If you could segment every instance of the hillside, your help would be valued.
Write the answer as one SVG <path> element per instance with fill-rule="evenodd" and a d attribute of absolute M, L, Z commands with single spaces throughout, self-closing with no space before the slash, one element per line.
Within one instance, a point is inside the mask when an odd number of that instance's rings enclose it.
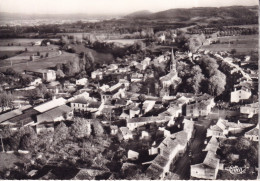
<path fill-rule="evenodd" d="M 133 13 L 129 14 L 124 17 L 129 18 L 135 18 L 140 17 L 140 18 L 144 16 L 149 16 L 147 15 L 153 14 L 149 11 L 147 10 L 143 10 L 141 11 L 137 11 Z"/>
<path fill-rule="evenodd" d="M 145 14 L 141 15 L 142 14 L 136 14 L 138 15 L 132 14 L 131 16 L 127 16 L 125 17 L 130 17 L 134 19 L 159 19 L 157 20 L 165 19 L 169 19 L 183 21 L 187 21 L 196 18 L 196 17 L 201 18 L 215 18 L 239 20 L 243 22 L 244 21 L 249 21 L 253 24 L 258 22 L 258 6 L 232 6 L 228 7 L 222 7 L 218 8 L 212 7 L 202 7 L 185 9 L 183 8 L 175 9 L 171 9 L 154 13 Z"/>

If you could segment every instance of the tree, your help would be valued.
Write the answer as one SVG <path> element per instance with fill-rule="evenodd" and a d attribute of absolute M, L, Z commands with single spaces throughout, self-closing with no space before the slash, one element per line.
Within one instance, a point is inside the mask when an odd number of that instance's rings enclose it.
<path fill-rule="evenodd" d="M 12 68 L 7 68 L 5 72 L 6 75 L 10 75 L 13 76 L 17 75 L 17 72 Z"/>
<path fill-rule="evenodd" d="M 232 49 L 230 53 L 234 56 L 236 54 L 237 50 L 236 49 Z"/>
<path fill-rule="evenodd" d="M 75 118 L 74 122 L 70 128 L 70 133 L 73 137 L 77 138 L 81 138 L 88 137 L 91 133 L 91 126 L 89 121 L 83 118 Z"/>
<path fill-rule="evenodd" d="M 25 86 L 29 85 L 32 81 L 32 78 L 28 76 L 22 76 L 20 79 L 20 83 L 24 86 Z"/>
<path fill-rule="evenodd" d="M 34 130 L 30 127 L 27 128 L 29 129 L 24 130 L 25 132 L 21 138 L 21 140 L 20 145 L 21 149 L 29 150 L 33 150 L 36 142 L 37 142 L 37 136 Z"/>
<path fill-rule="evenodd" d="M 57 143 L 62 142 L 60 141 L 66 140 L 67 137 L 69 132 L 69 128 L 64 124 L 66 123 L 61 122 L 55 129 L 55 131 L 53 137 L 53 141 Z"/>
<path fill-rule="evenodd" d="M 236 144 L 235 143 L 235 148 L 239 151 L 245 151 L 249 150 L 250 146 L 251 148 L 251 144 L 250 140 L 249 140 L 246 138 L 242 136 L 240 137 L 239 137 Z"/>
<path fill-rule="evenodd" d="M 4 111 L 6 107 L 12 107 L 13 105 L 12 101 L 13 101 L 14 98 L 13 98 L 12 94 L 11 94 L 4 92 L 2 93 L 0 93 L 0 106 L 2 109 L 2 111 Z"/>
<path fill-rule="evenodd" d="M 212 76 L 208 81 L 209 82 L 208 86 L 209 86 L 208 88 L 211 95 L 218 96 L 223 92 L 224 92 L 226 83 L 226 78 L 225 74 L 221 73 L 223 72 L 218 71 L 218 73 Z"/>
<path fill-rule="evenodd" d="M 98 120 L 96 120 L 92 122 L 93 129 L 95 137 L 96 136 L 102 136 L 104 134 L 104 130 L 102 125 L 101 124 Z"/>

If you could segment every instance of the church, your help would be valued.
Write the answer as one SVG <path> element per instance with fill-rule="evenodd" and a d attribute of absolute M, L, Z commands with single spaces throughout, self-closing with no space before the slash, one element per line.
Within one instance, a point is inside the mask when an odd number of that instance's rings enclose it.
<path fill-rule="evenodd" d="M 174 56 L 173 48 L 171 52 L 171 57 L 170 61 L 171 61 L 170 67 L 170 71 L 167 75 L 160 77 L 160 82 L 162 86 L 162 88 L 160 92 L 160 96 L 162 97 L 165 96 L 169 96 L 170 92 L 170 87 L 174 89 L 178 88 L 177 87 L 181 82 L 182 81 L 180 77 L 178 77 L 177 68 L 177 62 Z"/>

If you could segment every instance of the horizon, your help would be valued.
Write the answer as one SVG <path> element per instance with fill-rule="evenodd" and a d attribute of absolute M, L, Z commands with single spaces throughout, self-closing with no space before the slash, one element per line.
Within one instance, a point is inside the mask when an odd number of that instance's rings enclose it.
<path fill-rule="evenodd" d="M 209 7 L 213 7 L 220 8 L 218 7 L 239 6 L 259 6 L 259 0 L 227 0 L 223 1 L 215 0 L 196 0 L 191 2 L 190 0 L 150 0 L 98 0 L 94 1 L 86 0 L 54 0 L 56 1 L 48 0 L 0 0 L 0 13 L 20 14 L 31 15 L 75 15 L 79 14 L 84 15 L 124 15 L 134 13 L 140 11 L 148 11 L 153 13 L 170 9 L 177 9 L 182 8 L 186 9 L 191 8 Z M 105 7 L 111 7 L 108 9 Z"/>

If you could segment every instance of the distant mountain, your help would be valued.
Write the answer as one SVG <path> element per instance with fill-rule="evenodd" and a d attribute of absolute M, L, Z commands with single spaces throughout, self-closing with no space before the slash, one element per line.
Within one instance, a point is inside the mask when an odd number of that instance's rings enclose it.
<path fill-rule="evenodd" d="M 76 14 L 32 14 L 14 13 L 0 12 L 0 20 L 23 20 L 42 19 L 94 19 L 105 19 L 109 17 L 114 18 L 121 16 L 123 15 L 115 15 L 97 14 L 86 14 L 82 13 Z"/>
<path fill-rule="evenodd" d="M 171 9 L 154 13 L 148 13 L 150 14 L 145 13 L 143 14 L 136 12 L 137 14 L 133 13 L 125 17 L 129 17 L 135 19 L 172 19 L 186 21 L 184 20 L 189 20 L 192 18 L 200 17 L 207 18 L 216 18 L 218 17 L 226 19 L 227 18 L 242 19 L 246 17 L 247 18 L 258 17 L 258 6 L 232 6 L 228 7 L 202 7 L 185 9 L 183 8 L 175 9 Z"/>
<path fill-rule="evenodd" d="M 147 10 L 141 10 L 143 11 L 138 11 L 127 15 L 124 17 L 128 18 L 126 17 L 135 18 L 140 17 L 147 16 L 151 14 L 151 12 Z"/>

